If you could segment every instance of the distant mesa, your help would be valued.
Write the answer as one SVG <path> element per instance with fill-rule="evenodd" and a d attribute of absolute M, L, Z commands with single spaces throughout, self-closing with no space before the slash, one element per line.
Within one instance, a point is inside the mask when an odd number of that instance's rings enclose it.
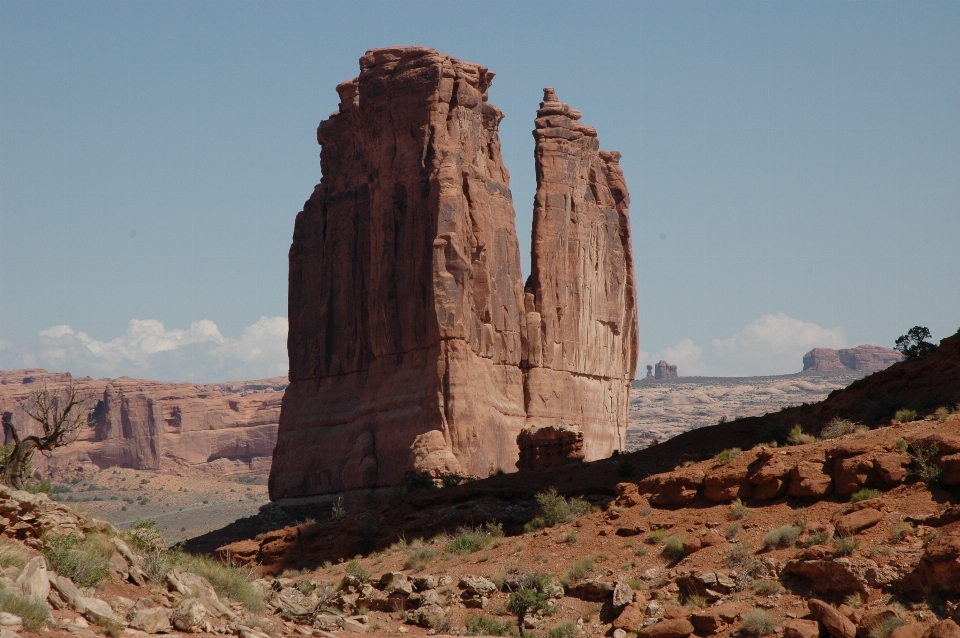
<path fill-rule="evenodd" d="M 803 372 L 840 372 L 853 371 L 876 372 L 885 369 L 901 360 L 902 356 L 899 352 L 885 347 L 870 345 L 861 345 L 854 348 L 836 350 L 827 348 L 814 348 L 803 356 Z"/>

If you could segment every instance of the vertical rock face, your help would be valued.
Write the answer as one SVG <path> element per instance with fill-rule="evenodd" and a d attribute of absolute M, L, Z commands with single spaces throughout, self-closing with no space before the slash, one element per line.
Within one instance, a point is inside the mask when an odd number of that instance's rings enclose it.
<path fill-rule="evenodd" d="M 272 499 L 398 483 L 406 469 L 477 475 L 511 469 L 517 459 L 516 438 L 524 424 L 523 380 L 519 365 L 524 327 L 519 252 L 508 173 L 500 157 L 498 126 L 503 114 L 486 100 L 493 74 L 481 66 L 462 62 L 424 47 L 373 49 L 360 59 L 360 77 L 339 85 L 340 109 L 319 125 L 322 179 L 297 219 L 290 254 L 289 305 L 290 386 L 285 394 L 270 486 Z"/>
<path fill-rule="evenodd" d="M 656 364 L 654 378 L 657 379 L 661 379 L 678 378 L 677 366 L 670 364 L 663 359 Z"/>
<path fill-rule="evenodd" d="M 628 417 L 628 389 L 635 372 L 638 347 L 636 293 L 628 213 L 629 196 L 619 163 L 620 153 L 600 151 L 595 129 L 580 122 L 581 113 L 559 101 L 553 89 L 546 89 L 535 123 L 537 191 L 534 208 L 532 255 L 532 272 L 524 288 L 527 335 L 525 389 L 527 400 L 527 428 L 574 428 L 583 432 L 583 453 L 587 461 L 608 456 L 614 449 L 623 449 Z"/>

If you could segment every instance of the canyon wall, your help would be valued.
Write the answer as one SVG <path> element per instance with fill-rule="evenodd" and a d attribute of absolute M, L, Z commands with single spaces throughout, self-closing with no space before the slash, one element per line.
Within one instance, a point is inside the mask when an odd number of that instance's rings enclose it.
<path fill-rule="evenodd" d="M 111 379 L 72 378 L 69 374 L 35 370 L 0 371 L 0 410 L 4 424 L 13 424 L 21 435 L 39 433 L 39 426 L 20 408 L 19 401 L 28 401 L 42 386 L 54 391 L 73 382 L 83 395 L 91 397 L 86 406 L 86 426 L 81 429 L 75 442 L 56 451 L 51 458 L 35 455 L 34 466 L 43 473 L 60 478 L 79 472 L 117 467 L 185 474 L 193 472 L 214 472 L 220 475 L 267 474 L 276 438 L 282 392 L 287 383 L 284 378 L 214 384 L 168 383 L 127 378 Z M 13 442 L 9 428 L 5 426 L 4 443 Z"/>
<path fill-rule="evenodd" d="M 594 130 L 577 122 L 579 114 L 558 102 L 546 100 L 536 121 L 538 191 L 532 275 L 524 291 L 509 176 L 501 158 L 498 130 L 503 114 L 486 100 L 492 72 L 420 46 L 369 50 L 360 60 L 360 76 L 337 86 L 340 108 L 318 127 L 322 178 L 297 218 L 289 257 L 290 385 L 284 396 L 270 485 L 272 499 L 399 484 L 408 470 L 441 475 L 484 476 L 524 465 L 520 449 L 555 463 L 556 453 L 539 454 L 537 441 L 548 442 L 565 457 L 598 458 L 624 446 L 629 383 L 634 373 L 637 345 L 635 290 L 627 214 L 628 197 L 616 153 L 599 153 Z M 540 436 L 518 446 L 520 432 L 543 427 L 570 429 L 573 437 Z"/>

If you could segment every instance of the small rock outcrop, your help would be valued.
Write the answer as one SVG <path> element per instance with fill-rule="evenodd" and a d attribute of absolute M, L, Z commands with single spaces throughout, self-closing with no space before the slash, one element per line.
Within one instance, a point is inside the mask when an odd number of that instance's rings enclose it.
<path fill-rule="evenodd" d="M 815 348 L 803 355 L 803 371 L 818 372 L 835 372 L 856 371 L 875 372 L 886 369 L 891 365 L 902 360 L 901 353 L 885 347 L 870 345 L 861 345 L 854 348 L 836 350 L 827 348 Z"/>
<path fill-rule="evenodd" d="M 677 366 L 670 364 L 663 359 L 656 364 L 655 369 L 654 378 L 661 379 L 678 378 Z"/>

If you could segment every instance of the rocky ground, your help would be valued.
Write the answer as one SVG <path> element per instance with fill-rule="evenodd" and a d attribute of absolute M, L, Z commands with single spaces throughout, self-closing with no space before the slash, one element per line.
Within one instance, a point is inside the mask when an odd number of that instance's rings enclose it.
<path fill-rule="evenodd" d="M 668 439 L 690 430 L 715 424 L 722 419 L 729 420 L 775 412 L 783 408 L 822 401 L 832 391 L 843 388 L 864 376 L 864 372 L 847 371 L 826 373 L 801 373 L 781 376 L 729 378 L 685 377 L 658 380 L 646 379 L 635 381 L 630 389 L 630 426 L 627 433 L 627 451 L 633 451 Z"/>

